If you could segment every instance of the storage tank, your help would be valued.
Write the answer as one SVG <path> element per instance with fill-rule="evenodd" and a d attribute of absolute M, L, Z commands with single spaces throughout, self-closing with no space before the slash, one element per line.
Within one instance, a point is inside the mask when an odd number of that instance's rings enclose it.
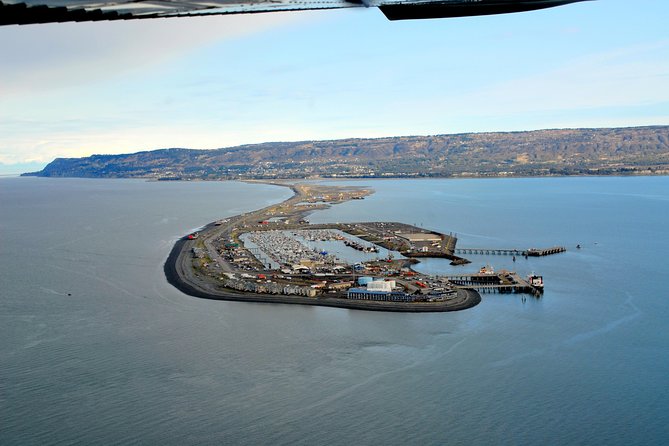
<path fill-rule="evenodd" d="M 373 281 L 374 280 L 372 277 L 362 276 L 364 277 L 359 277 L 357 281 L 359 285 L 366 285 Z"/>

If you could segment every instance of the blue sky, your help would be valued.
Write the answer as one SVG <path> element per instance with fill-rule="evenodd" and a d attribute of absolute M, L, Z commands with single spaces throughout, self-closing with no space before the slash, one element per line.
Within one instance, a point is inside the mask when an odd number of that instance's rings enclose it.
<path fill-rule="evenodd" d="M 669 2 L 662 0 L 601 0 L 528 13 L 472 18 L 390 22 L 375 8 L 366 9 L 106 23 L 60 24 L 0 27 L 0 164 L 0 172 L 35 169 L 58 157 L 74 157 L 100 153 L 123 153 L 170 147 L 208 149 L 255 142 L 576 127 L 600 127 L 669 124 Z"/>

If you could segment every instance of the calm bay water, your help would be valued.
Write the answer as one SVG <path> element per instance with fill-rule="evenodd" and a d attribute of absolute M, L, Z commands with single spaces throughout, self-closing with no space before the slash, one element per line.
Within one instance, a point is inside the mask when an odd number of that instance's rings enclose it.
<path fill-rule="evenodd" d="M 236 183 L 153 183 L 137 181 L 16 178 L 0 178 L 0 444 L 474 444 L 661 444 L 669 442 L 669 346 L 666 257 L 669 247 L 669 177 L 641 178 L 567 178 L 483 180 L 372 180 L 342 183 L 371 186 L 378 192 L 365 200 L 348 202 L 310 216 L 312 222 L 394 220 L 458 234 L 460 247 L 519 248 L 567 245 L 568 253 L 540 259 L 470 256 L 474 264 L 456 269 L 439 260 L 424 261 L 418 268 L 433 274 L 472 270 L 484 265 L 544 274 L 547 289 L 542 300 L 486 294 L 480 306 L 463 312 L 440 314 L 387 314 L 338 309 L 205 301 L 184 295 L 165 282 L 161 266 L 177 237 L 212 220 L 254 209 L 290 196 L 286 188 Z"/>

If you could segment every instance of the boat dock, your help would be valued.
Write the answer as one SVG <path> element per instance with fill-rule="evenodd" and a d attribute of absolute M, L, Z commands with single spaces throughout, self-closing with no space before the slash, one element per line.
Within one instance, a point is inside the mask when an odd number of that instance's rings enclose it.
<path fill-rule="evenodd" d="M 532 285 L 529 281 L 522 278 L 515 272 L 502 271 L 498 273 L 484 272 L 479 273 L 441 276 L 446 278 L 455 285 L 462 288 L 473 289 L 480 293 L 516 293 L 531 294 L 538 297 L 543 294 L 543 287 L 536 286 Z"/>
<path fill-rule="evenodd" d="M 538 249 L 534 248 L 524 249 L 501 249 L 479 248 L 457 248 L 453 250 L 455 254 L 460 254 L 464 255 L 468 254 L 481 255 L 507 255 L 531 257 L 538 257 L 556 254 L 566 252 L 566 248 L 561 246 L 550 247 L 552 248 Z"/>

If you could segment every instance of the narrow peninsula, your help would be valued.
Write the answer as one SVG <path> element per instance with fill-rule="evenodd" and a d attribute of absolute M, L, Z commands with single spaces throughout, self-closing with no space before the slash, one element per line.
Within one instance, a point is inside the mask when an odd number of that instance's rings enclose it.
<path fill-rule="evenodd" d="M 424 275 L 411 269 L 411 265 L 417 263 L 416 257 L 438 257 L 450 259 L 454 265 L 470 263 L 465 259 L 455 255 L 457 239 L 453 234 L 444 234 L 401 223 L 388 222 L 312 224 L 306 219 L 310 213 L 350 200 L 362 200 L 373 192 L 369 188 L 274 182 L 273 184 L 291 188 L 295 195 L 283 202 L 255 211 L 212 222 L 197 232 L 189 234 L 177 241 L 164 266 L 168 281 L 186 294 L 207 299 L 325 306 L 365 310 L 407 312 L 439 312 L 463 310 L 477 305 L 482 299 L 477 290 L 494 289 L 500 292 L 523 292 L 540 295 L 540 284 L 505 271 L 500 273 L 483 269 L 477 273 L 457 277 Z"/>

